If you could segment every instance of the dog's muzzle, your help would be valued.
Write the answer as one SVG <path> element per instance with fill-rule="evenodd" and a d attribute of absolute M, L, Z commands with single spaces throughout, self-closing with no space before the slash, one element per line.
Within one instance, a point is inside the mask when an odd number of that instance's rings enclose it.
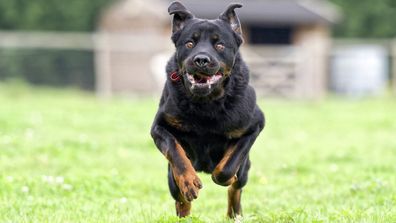
<path fill-rule="evenodd" d="M 218 72 L 214 75 L 208 76 L 204 75 L 192 74 L 186 73 L 187 80 L 190 82 L 191 86 L 191 90 L 193 90 L 196 88 L 206 88 L 211 89 L 213 85 L 217 84 L 221 79 L 223 77 L 222 73 Z"/>

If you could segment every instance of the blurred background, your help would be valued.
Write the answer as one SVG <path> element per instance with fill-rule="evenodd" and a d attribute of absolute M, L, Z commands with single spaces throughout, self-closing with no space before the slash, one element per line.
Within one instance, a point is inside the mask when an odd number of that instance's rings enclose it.
<path fill-rule="evenodd" d="M 165 157 L 156 149 L 149 133 L 152 121 L 158 108 L 158 100 L 165 78 L 165 64 L 174 49 L 170 39 L 170 17 L 167 13 L 169 0 L 0 0 L 0 222 L 198 222 L 225 222 L 226 189 L 214 184 L 209 175 L 198 173 L 205 187 L 193 207 L 193 218 L 182 221 L 174 216 L 174 203 L 168 192 Z M 396 0 L 239 0 L 245 5 L 237 11 L 242 23 L 245 43 L 241 47 L 242 55 L 250 68 L 251 82 L 258 95 L 258 103 L 266 115 L 267 123 L 264 131 L 257 139 L 251 151 L 252 166 L 243 196 L 244 222 L 396 222 L 396 136 L 396 100 Z M 181 0 L 194 14 L 207 18 L 217 18 L 231 0 Z"/>
<path fill-rule="evenodd" d="M 54 0 L 49 2 L 45 0 L 15 1 L 1 0 L 0 5 L 0 81 L 7 82 L 16 80 L 39 86 L 72 87 L 94 92 L 103 97 L 109 97 L 115 95 L 158 95 L 165 79 L 164 66 L 174 48 L 170 40 L 170 16 L 166 13 L 170 0 L 93 0 L 89 1 L 73 0 L 68 1 Z M 377 0 L 374 5 L 370 0 L 251 0 L 243 2 L 245 6 L 237 11 L 242 22 L 245 42 L 242 48 L 242 54 L 251 68 L 251 82 L 261 96 L 287 98 L 317 99 L 332 93 L 352 97 L 361 97 L 388 93 L 390 88 L 396 89 L 396 46 L 394 22 L 396 18 L 396 2 L 391 0 Z M 216 18 L 230 1 L 204 1 L 192 0 L 183 2 L 197 17 Z"/>

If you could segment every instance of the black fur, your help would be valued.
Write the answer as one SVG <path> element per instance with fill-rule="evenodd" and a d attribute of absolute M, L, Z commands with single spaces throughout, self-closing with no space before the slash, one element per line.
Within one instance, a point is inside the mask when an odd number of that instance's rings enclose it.
<path fill-rule="evenodd" d="M 227 185 L 227 181 L 236 174 L 238 179 L 235 183 L 235 188 L 242 188 L 246 183 L 250 166 L 249 151 L 256 138 L 264 126 L 264 115 L 256 104 L 256 97 L 254 89 L 248 85 L 249 79 L 249 71 L 238 50 L 242 40 L 239 20 L 233 10 L 241 5 L 230 6 L 217 20 L 205 20 L 196 18 L 179 3 L 172 3 L 169 12 L 174 15 L 172 39 L 176 47 L 176 52 L 170 59 L 166 67 L 167 79 L 160 102 L 158 111 L 152 127 L 151 134 L 159 150 L 168 158 L 171 166 L 182 168 L 184 164 L 179 162 L 179 156 L 174 152 L 175 141 L 181 145 L 195 170 L 213 174 L 217 166 L 231 147 L 236 147 L 235 151 L 229 158 L 223 168 L 213 176 L 214 181 L 221 185 Z M 194 78 L 210 78 L 217 74 L 222 76 L 219 82 L 210 87 L 193 88 L 186 74 L 194 74 Z M 175 200 L 182 201 L 179 189 L 170 166 L 168 173 L 170 191 Z M 198 55 L 204 55 L 210 58 L 209 64 L 203 68 L 194 64 L 194 58 Z M 174 71 L 180 76 L 180 80 L 174 81 L 170 77 Z M 194 47 L 189 49 L 186 45 L 189 41 L 193 42 Z M 216 48 L 217 44 L 225 45 L 221 51 Z M 172 117 L 172 123 L 166 117 Z"/>

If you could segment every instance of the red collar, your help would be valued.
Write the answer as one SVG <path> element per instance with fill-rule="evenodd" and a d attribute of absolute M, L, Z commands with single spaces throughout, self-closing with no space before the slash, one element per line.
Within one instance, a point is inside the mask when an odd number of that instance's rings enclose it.
<path fill-rule="evenodd" d="M 170 79 L 174 82 L 178 81 L 182 78 L 181 77 L 178 72 L 179 71 L 175 71 L 170 74 Z"/>

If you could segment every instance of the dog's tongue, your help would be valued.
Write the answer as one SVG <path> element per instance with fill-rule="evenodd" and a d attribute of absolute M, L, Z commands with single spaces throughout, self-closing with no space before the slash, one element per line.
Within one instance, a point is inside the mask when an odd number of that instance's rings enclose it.
<path fill-rule="evenodd" d="M 207 82 L 207 78 L 201 77 L 199 77 L 199 78 L 195 80 L 199 83 L 206 83 Z"/>

